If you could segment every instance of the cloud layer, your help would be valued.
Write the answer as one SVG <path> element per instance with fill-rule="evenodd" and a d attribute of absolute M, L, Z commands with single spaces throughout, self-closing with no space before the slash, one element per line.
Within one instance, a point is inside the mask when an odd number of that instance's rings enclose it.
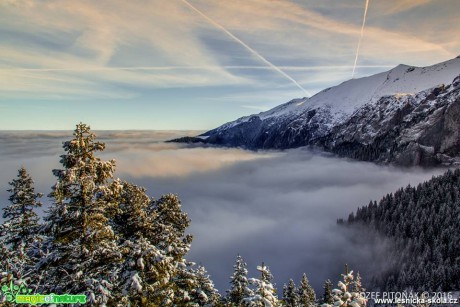
<path fill-rule="evenodd" d="M 149 194 L 157 199 L 162 194 L 173 192 L 178 194 L 192 222 L 189 232 L 195 237 L 189 259 L 205 265 L 219 289 L 223 292 L 228 286 L 228 281 L 236 255 L 241 254 L 249 264 L 250 275 L 256 276 L 255 266 L 264 261 L 270 266 L 280 289 L 290 276 L 298 281 L 304 271 L 316 289 L 320 289 L 323 281 L 328 278 L 336 278 L 346 262 L 364 275 L 364 284 L 369 279 L 370 273 L 384 268 L 388 243 L 378 238 L 364 240 L 336 225 L 336 219 L 345 217 L 356 208 L 410 183 L 416 184 L 443 170 L 396 169 L 342 159 L 304 149 L 299 149 L 282 152 L 250 152 L 237 149 L 198 148 L 158 142 L 177 135 L 172 132 L 138 132 L 105 132 L 99 134 L 107 146 L 102 159 L 117 158 L 117 176 L 145 187 Z M 23 165 L 29 170 L 36 182 L 38 192 L 48 193 L 54 181 L 50 170 L 59 166 L 60 143 L 70 137 L 70 132 L 48 133 L 0 133 L 0 167 L 3 171 L 0 175 L 0 198 L 2 204 L 7 202 L 7 182 L 14 178 L 19 167 Z"/>

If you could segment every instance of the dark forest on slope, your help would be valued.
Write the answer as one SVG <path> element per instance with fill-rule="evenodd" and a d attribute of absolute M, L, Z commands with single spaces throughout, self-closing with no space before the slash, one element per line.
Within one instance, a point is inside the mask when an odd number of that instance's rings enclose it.
<path fill-rule="evenodd" d="M 387 291 L 393 290 L 410 289 L 417 291 L 448 291 L 460 289 L 460 169 L 453 171 L 448 171 L 443 175 L 432 179 L 415 187 L 408 186 L 385 196 L 378 203 L 374 201 L 350 214 L 347 221 L 339 220 L 339 223 L 343 223 L 351 227 L 363 226 L 389 238 L 394 242 L 395 246 L 391 259 L 392 263 L 387 272 L 374 280 L 374 285 Z"/>

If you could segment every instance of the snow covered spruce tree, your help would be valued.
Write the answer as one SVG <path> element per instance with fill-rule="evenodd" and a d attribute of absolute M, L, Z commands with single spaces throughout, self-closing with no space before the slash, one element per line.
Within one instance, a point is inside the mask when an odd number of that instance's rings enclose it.
<path fill-rule="evenodd" d="M 260 279 L 251 278 L 250 283 L 254 285 L 255 289 L 252 295 L 243 299 L 243 306 L 262 306 L 266 307 L 279 306 L 280 303 L 276 294 L 276 290 L 272 283 L 273 277 L 268 267 L 264 263 L 263 262 L 261 266 L 257 266 L 257 270 L 262 274 Z"/>
<path fill-rule="evenodd" d="M 359 272 L 358 272 L 354 281 L 353 286 L 353 292 L 357 293 L 361 293 L 365 291 L 365 290 L 362 286 L 361 276 L 360 276 Z"/>
<path fill-rule="evenodd" d="M 115 205 L 109 209 L 112 223 L 124 261 L 117 273 L 119 278 L 114 295 L 118 301 L 126 305 L 139 306 L 158 306 L 204 304 L 210 304 L 219 298 L 215 289 L 204 268 L 200 267 L 196 268 L 183 258 L 189 249 L 192 237 L 184 233 L 190 222 L 187 216 L 181 209 L 181 205 L 177 196 L 171 194 L 165 195 L 156 202 L 147 195 L 144 188 L 116 179 L 109 187 L 106 193 L 106 200 Z"/>
<path fill-rule="evenodd" d="M 299 303 L 299 295 L 298 295 L 296 286 L 293 280 L 291 278 L 286 286 L 286 283 L 283 288 L 283 298 L 284 306 L 293 307 L 297 307 Z"/>
<path fill-rule="evenodd" d="M 176 286 L 175 297 L 172 306 L 192 306 L 196 307 L 201 306 L 222 306 L 220 297 L 204 267 L 200 266 L 196 267 L 196 263 L 185 261 L 178 263 L 178 270 L 177 274 L 174 278 L 175 288 Z"/>
<path fill-rule="evenodd" d="M 116 243 L 115 236 L 107 216 L 107 212 L 111 205 L 104 196 L 108 186 L 108 182 L 113 176 L 115 161 L 102 161 L 95 156 L 96 152 L 104 150 L 106 144 L 95 142 L 95 136 L 90 130 L 89 126 L 80 123 L 76 126 L 73 139 L 64 143 L 63 147 L 65 152 L 61 157 L 62 169 L 52 170 L 57 179 L 57 183 L 53 187 L 50 196 L 54 201 L 45 218 L 44 232 L 50 237 L 43 246 L 44 258 L 37 267 L 44 274 L 43 278 L 46 282 L 41 289 L 42 293 L 69 293 L 78 294 L 83 293 L 87 295 L 88 302 L 95 305 L 105 305 L 109 301 L 115 277 L 112 273 L 117 271 L 117 267 L 123 258 Z"/>
<path fill-rule="evenodd" d="M 108 211 L 111 218 L 111 224 L 116 236 L 119 248 L 124 261 L 117 268 L 116 273 L 118 277 L 112 294 L 115 299 L 125 305 L 140 306 L 157 306 L 169 303 L 172 299 L 171 280 L 175 270 L 175 264 L 172 257 L 168 257 L 165 252 L 156 246 L 158 229 L 155 220 L 157 216 L 153 209 L 153 200 L 146 194 L 145 189 L 117 179 L 111 183 L 105 193 L 106 202 L 113 204 Z"/>
<path fill-rule="evenodd" d="M 30 279 L 34 264 L 33 254 L 33 250 L 39 242 L 40 238 L 38 234 L 39 224 L 39 218 L 36 213 L 35 210 L 42 205 L 38 200 L 43 195 L 39 193 L 35 193 L 34 182 L 24 167 L 20 167 L 17 178 L 13 180 L 8 184 L 12 187 L 7 191 L 11 193 L 9 198 L 10 204 L 3 209 L 3 215 L 4 221 L 0 228 L 0 269 L 6 279 L 1 281 L 4 285 L 12 279 L 19 280 L 30 283 Z"/>
<path fill-rule="evenodd" d="M 357 284 L 354 280 L 353 271 L 348 271 L 348 267 L 346 264 L 345 269 L 345 274 L 342 274 L 343 281 L 338 281 L 338 289 L 332 289 L 333 299 L 333 304 L 323 304 L 322 307 L 338 306 L 345 307 L 362 307 L 367 305 L 367 301 L 361 292 L 356 292 L 353 290 L 362 286 Z"/>
<path fill-rule="evenodd" d="M 185 305 L 194 305 L 198 306 L 210 304 L 216 299 L 217 292 L 205 272 L 203 268 L 195 268 L 195 264 L 187 261 L 185 257 L 189 250 L 192 240 L 192 235 L 184 234 L 190 223 L 186 213 L 182 211 L 180 199 L 175 194 L 166 194 L 154 203 L 153 210 L 156 216 L 155 220 L 157 232 L 156 236 L 157 240 L 155 245 L 164 252 L 166 256 L 171 258 L 176 265 L 177 269 L 172 279 L 174 294 L 173 304 L 180 306 Z"/>
<path fill-rule="evenodd" d="M 324 291 L 323 295 L 321 299 L 321 303 L 324 304 L 333 304 L 332 287 L 332 283 L 329 279 L 327 280 L 326 280 L 323 286 Z"/>
<path fill-rule="evenodd" d="M 298 306 L 305 307 L 315 306 L 316 302 L 316 297 L 315 293 L 313 289 L 309 283 L 309 281 L 305 273 L 304 273 L 302 277 L 301 283 L 298 289 L 299 302 Z"/>
<path fill-rule="evenodd" d="M 247 276 L 248 271 L 246 268 L 247 265 L 244 261 L 242 257 L 238 255 L 235 262 L 234 266 L 234 271 L 230 279 L 231 288 L 227 290 L 226 303 L 230 306 L 241 306 L 242 302 L 245 297 L 249 297 L 253 295 L 252 291 L 249 287 L 249 282 Z"/>
<path fill-rule="evenodd" d="M 95 156 L 96 152 L 104 150 L 105 145 L 95 141 L 95 136 L 87 125 L 80 124 L 76 127 L 73 140 L 64 143 L 65 154 L 60 157 L 64 169 L 54 170 L 57 181 L 50 196 L 54 201 L 46 216 L 42 232 L 48 236 L 41 247 L 42 260 L 37 263 L 37 271 L 46 284 L 42 284 L 38 290 L 43 293 L 86 293 L 89 304 L 100 306 L 164 306 L 175 305 L 180 306 L 191 305 L 200 306 L 217 304 L 220 298 L 204 268 L 191 266 L 184 257 L 190 249 L 192 236 L 184 234 L 190 222 L 187 216 L 181 209 L 180 200 L 174 195 L 168 194 L 155 201 L 146 194 L 145 189 L 118 179 L 113 180 L 115 161 L 102 161 Z"/>
<path fill-rule="evenodd" d="M 196 271 L 196 278 L 198 286 L 195 292 L 200 302 L 201 303 L 206 306 L 218 306 L 221 298 L 217 291 L 206 270 L 203 266 L 199 265 Z"/>

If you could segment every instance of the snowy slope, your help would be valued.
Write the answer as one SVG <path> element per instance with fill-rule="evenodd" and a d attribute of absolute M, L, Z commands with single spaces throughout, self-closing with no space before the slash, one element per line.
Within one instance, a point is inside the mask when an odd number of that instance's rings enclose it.
<path fill-rule="evenodd" d="M 451 60 L 427 67 L 415 67 L 402 64 L 388 71 L 367 77 L 348 80 L 337 86 L 326 89 L 309 98 L 296 99 L 267 111 L 256 115 L 262 120 L 273 117 L 295 116 L 311 109 L 322 108 L 329 109 L 331 117 L 330 122 L 331 125 L 339 124 L 360 107 L 370 102 L 375 102 L 383 96 L 391 95 L 414 94 L 441 84 L 449 84 L 460 72 L 460 58 L 456 58 Z M 254 115 L 251 115 L 226 124 L 220 127 L 223 129 L 227 129 L 241 123 L 246 122 Z"/>
<path fill-rule="evenodd" d="M 389 71 L 363 78 L 349 80 L 338 85 L 324 90 L 309 98 L 295 99 L 265 112 L 243 117 L 202 134 L 198 140 L 207 143 L 229 146 L 239 146 L 252 149 L 283 149 L 309 145 L 314 145 L 342 155 L 364 160 L 387 162 L 402 161 L 401 164 L 434 164 L 449 161 L 460 152 L 460 115 L 456 111 L 460 110 L 459 91 L 460 57 L 442 63 L 426 67 L 415 67 L 404 65 L 399 65 Z M 384 156 L 379 151 L 388 152 Z M 435 137 L 437 141 L 429 141 Z"/>

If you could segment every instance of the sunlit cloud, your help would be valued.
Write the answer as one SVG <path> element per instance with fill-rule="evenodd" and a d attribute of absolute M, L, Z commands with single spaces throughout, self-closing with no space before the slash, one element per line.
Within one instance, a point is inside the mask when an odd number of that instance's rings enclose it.
<path fill-rule="evenodd" d="M 386 14 L 391 14 L 400 13 L 417 7 L 425 5 L 431 2 L 433 2 L 433 0 L 393 0 L 389 1 L 385 1 L 380 4 L 382 11 Z"/>
<path fill-rule="evenodd" d="M 266 106 L 249 105 L 242 105 L 243 109 L 244 108 L 255 110 L 262 111 L 266 111 L 270 109 L 270 107 Z"/>
<path fill-rule="evenodd" d="M 177 145 L 160 145 L 155 147 L 147 158 L 145 155 L 145 148 L 142 150 L 127 150 L 120 154 L 117 173 L 121 176 L 129 176 L 137 178 L 147 177 L 153 175 L 159 177 L 185 177 L 201 173 L 217 170 L 228 167 L 238 162 L 267 158 L 272 158 L 278 154 L 272 153 L 258 154 L 254 152 L 237 149 L 207 148 L 192 148 L 178 149 Z"/>
<path fill-rule="evenodd" d="M 0 2 L 0 101 L 24 100 L 39 103 L 46 101 L 53 112 L 62 112 L 58 105 L 73 100 L 121 100 L 164 112 L 164 104 L 174 104 L 176 109 L 192 109 L 189 98 L 214 96 L 216 100 L 231 94 L 251 92 L 256 95 L 272 91 L 283 91 L 278 103 L 283 103 L 284 97 L 294 98 L 301 95 L 292 80 L 312 94 L 348 79 L 353 69 L 357 38 L 361 31 L 363 1 L 270 1 L 261 0 L 205 1 L 187 0 L 189 4 L 198 9 L 208 20 L 193 10 L 182 1 L 142 1 L 135 4 L 121 1 L 69 1 L 8 0 Z M 454 0 L 446 0 L 443 6 L 434 0 L 402 1 L 390 0 L 371 3 L 355 73 L 359 77 L 386 70 L 400 63 L 412 65 L 428 65 L 455 57 L 460 53 L 460 34 L 457 30 L 459 4 Z M 246 114 L 242 109 L 235 111 L 232 104 L 208 104 L 199 105 L 206 127 Z M 146 121 L 147 113 L 139 108 L 131 111 Z M 251 100 L 237 105 L 260 105 Z M 122 117 L 122 110 L 114 108 L 113 112 Z M 96 112 L 104 112 L 96 103 Z M 165 119 L 160 127 L 168 127 Z M 33 119 L 27 128 L 34 128 Z M 261 60 L 254 52 L 263 57 L 267 62 Z"/>

